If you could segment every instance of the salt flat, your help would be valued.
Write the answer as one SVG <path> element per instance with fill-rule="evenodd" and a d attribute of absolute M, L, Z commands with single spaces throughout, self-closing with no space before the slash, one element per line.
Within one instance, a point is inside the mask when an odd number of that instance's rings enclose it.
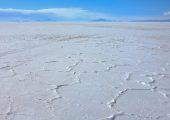
<path fill-rule="evenodd" d="M 45 23 L 0 23 L 0 111 L 0 120 L 169 120 L 170 118 L 170 23 L 82 23 Z"/>

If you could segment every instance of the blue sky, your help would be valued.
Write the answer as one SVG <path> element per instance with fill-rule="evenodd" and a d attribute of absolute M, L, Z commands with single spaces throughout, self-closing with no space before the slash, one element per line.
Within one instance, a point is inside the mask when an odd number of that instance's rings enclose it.
<path fill-rule="evenodd" d="M 0 0 L 0 19 L 4 18 L 4 21 L 6 16 L 8 19 L 19 18 L 17 19 L 27 18 L 31 19 L 37 15 L 44 19 L 44 18 L 64 20 L 76 20 L 97 19 L 101 19 L 99 18 L 108 19 L 122 20 L 143 19 L 152 19 L 165 18 L 169 18 L 170 16 L 170 0 Z"/>

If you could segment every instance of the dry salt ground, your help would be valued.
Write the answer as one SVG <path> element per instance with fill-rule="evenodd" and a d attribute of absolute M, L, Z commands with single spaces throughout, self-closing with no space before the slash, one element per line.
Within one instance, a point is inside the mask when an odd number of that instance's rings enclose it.
<path fill-rule="evenodd" d="M 0 120 L 170 120 L 170 23 L 0 23 L 0 111 Z"/>

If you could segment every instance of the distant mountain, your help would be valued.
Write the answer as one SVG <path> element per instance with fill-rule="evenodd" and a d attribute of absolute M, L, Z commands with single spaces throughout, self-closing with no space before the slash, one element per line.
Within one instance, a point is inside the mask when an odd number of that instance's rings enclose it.
<path fill-rule="evenodd" d="M 99 19 L 92 20 L 92 22 L 170 22 L 170 19 L 155 19 L 141 20 L 132 20 L 128 21 L 124 20 L 114 20 L 102 19 L 103 18 Z"/>
<path fill-rule="evenodd" d="M 134 20 L 130 22 L 170 22 L 170 19 L 164 19 L 160 20 L 156 19 L 153 19 L 149 20 Z"/>
<path fill-rule="evenodd" d="M 95 22 L 112 22 L 112 20 L 105 19 L 101 18 L 97 19 L 91 21 Z"/>
<path fill-rule="evenodd" d="M 21 22 L 25 22 L 42 21 L 82 21 L 99 22 L 170 22 L 170 19 L 154 19 L 138 20 L 113 20 L 108 18 L 104 18 L 100 17 L 97 19 L 93 18 L 95 19 L 87 18 L 88 19 L 84 18 L 73 18 L 75 19 L 69 18 L 71 19 L 63 17 L 51 14 L 42 13 L 44 14 L 37 13 L 33 13 L 27 14 L 15 12 L 5 11 L 7 12 L 1 11 L 0 12 L 0 21 L 8 21 Z"/>

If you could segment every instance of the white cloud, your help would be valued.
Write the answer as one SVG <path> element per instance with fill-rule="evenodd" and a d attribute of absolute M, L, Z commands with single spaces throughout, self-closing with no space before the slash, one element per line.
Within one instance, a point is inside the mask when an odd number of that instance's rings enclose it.
<path fill-rule="evenodd" d="M 166 16 L 170 16 L 170 11 L 166 12 L 163 14 Z"/>
<path fill-rule="evenodd" d="M 42 9 L 34 10 L 18 9 L 9 8 L 7 9 L 1 9 L 0 7 L 0 13 L 8 13 L 12 14 L 12 13 L 16 14 L 25 15 L 31 15 L 35 14 L 42 15 L 46 15 L 58 18 L 69 19 L 83 19 L 90 20 L 102 18 L 105 19 L 112 19 L 112 16 L 102 13 L 94 12 L 80 8 L 54 8 Z"/>

